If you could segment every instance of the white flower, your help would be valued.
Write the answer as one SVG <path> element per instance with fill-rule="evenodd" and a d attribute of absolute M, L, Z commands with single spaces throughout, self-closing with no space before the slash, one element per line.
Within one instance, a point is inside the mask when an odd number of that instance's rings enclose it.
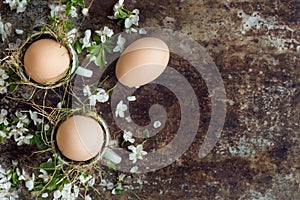
<path fill-rule="evenodd" d="M 57 5 L 51 4 L 50 6 L 49 4 L 50 12 L 51 17 L 55 17 L 56 18 L 65 13 L 66 9 L 66 6 L 64 5 Z"/>
<path fill-rule="evenodd" d="M 4 81 L 10 77 L 6 74 L 5 70 L 1 69 L 0 70 L 0 86 L 1 90 L 0 88 L 0 93 L 3 94 L 7 92 L 7 88 L 6 90 L 7 83 Z"/>
<path fill-rule="evenodd" d="M 42 198 L 47 198 L 48 197 L 48 193 L 44 193 L 40 196 L 42 196 Z"/>
<path fill-rule="evenodd" d="M 142 35 L 148 34 L 147 33 L 147 32 L 144 28 L 140 28 L 139 30 L 139 34 Z"/>
<path fill-rule="evenodd" d="M 33 111 L 29 110 L 30 116 L 34 123 L 34 125 L 38 125 L 42 123 L 43 123 L 43 119 L 38 118 L 38 113 L 36 111 L 32 112 Z"/>
<path fill-rule="evenodd" d="M 48 182 L 48 181 L 50 177 L 48 174 L 46 170 L 42 169 L 40 169 L 41 174 L 37 177 L 42 178 L 45 183 Z"/>
<path fill-rule="evenodd" d="M 87 85 L 85 85 L 83 89 L 83 92 L 84 96 L 91 96 L 92 94 L 89 86 Z"/>
<path fill-rule="evenodd" d="M 123 137 L 124 141 L 127 141 L 125 142 L 129 141 L 130 143 L 134 143 L 135 141 L 134 137 L 133 139 L 132 136 L 132 132 L 128 131 L 125 130 L 123 134 Z"/>
<path fill-rule="evenodd" d="M 0 124 L 3 124 L 7 126 L 9 123 L 7 120 L 7 115 L 8 113 L 6 109 L 1 109 L 0 118 Z"/>
<path fill-rule="evenodd" d="M 155 128 L 159 128 L 161 126 L 161 122 L 159 121 L 155 121 L 153 124 L 154 129 Z"/>
<path fill-rule="evenodd" d="M 87 8 L 83 8 L 82 10 L 82 14 L 85 16 L 88 16 L 89 9 Z"/>
<path fill-rule="evenodd" d="M 25 185 L 30 192 L 34 187 L 34 180 L 29 180 L 25 182 Z"/>
<path fill-rule="evenodd" d="M 22 126 L 29 123 L 29 120 L 27 115 L 26 114 L 22 114 L 22 113 L 18 111 L 15 113 L 16 117 L 20 120 L 19 121 L 17 126 L 21 127 Z"/>
<path fill-rule="evenodd" d="M 20 146 L 24 144 L 30 144 L 30 141 L 33 137 L 33 135 L 29 135 L 25 136 L 22 135 L 18 136 L 15 135 L 14 139 L 18 146 Z"/>
<path fill-rule="evenodd" d="M 122 9 L 124 5 L 124 0 L 119 0 L 114 6 L 113 8 L 114 14 L 113 16 L 108 16 L 109 19 L 116 19 L 119 17 L 117 17 L 119 14 L 119 9 Z"/>
<path fill-rule="evenodd" d="M 16 34 L 21 35 L 25 32 L 21 29 L 15 29 Z"/>
<path fill-rule="evenodd" d="M 124 113 L 128 108 L 126 104 L 123 104 L 123 103 L 122 99 L 118 104 L 116 108 L 115 114 L 117 118 L 118 116 L 122 118 L 125 116 Z"/>
<path fill-rule="evenodd" d="M 89 101 L 90 99 L 90 104 L 91 106 L 95 106 L 97 102 L 103 103 L 108 101 L 109 100 L 109 96 L 105 90 L 101 88 L 98 88 L 96 89 L 97 93 L 92 95 L 92 93 L 88 85 L 85 85 L 83 89 L 83 92 L 84 96 L 88 96 Z"/>
<path fill-rule="evenodd" d="M 74 28 L 70 30 L 67 34 L 68 41 L 70 44 L 73 43 L 78 32 L 78 29 Z"/>
<path fill-rule="evenodd" d="M 70 15 L 73 19 L 74 18 L 78 17 L 77 10 L 77 8 L 73 6 L 71 6 Z"/>
<path fill-rule="evenodd" d="M 132 173 L 133 173 L 137 172 L 138 168 L 138 166 L 135 166 L 131 168 L 130 171 Z"/>
<path fill-rule="evenodd" d="M 124 47 L 126 40 L 123 36 L 122 38 L 122 35 L 119 35 L 118 37 L 117 44 L 113 50 L 113 52 L 123 52 L 124 48 Z"/>
<path fill-rule="evenodd" d="M 72 184 L 70 183 L 66 184 L 64 184 L 64 186 L 61 192 L 61 198 L 64 199 L 69 199 L 71 195 Z"/>
<path fill-rule="evenodd" d="M 116 12 L 118 11 L 118 9 L 123 7 L 124 5 L 124 0 L 119 0 L 114 6 L 113 10 Z"/>
<path fill-rule="evenodd" d="M 5 23 L 1 21 L 1 16 L 0 18 L 0 33 L 2 37 L 2 41 L 4 42 L 7 37 L 11 34 L 12 24 L 8 22 Z"/>
<path fill-rule="evenodd" d="M 21 39 L 17 38 L 15 43 L 9 43 L 8 46 L 7 50 L 11 50 L 14 51 L 18 49 L 21 45 L 22 41 Z"/>
<path fill-rule="evenodd" d="M 138 32 L 136 31 L 138 30 L 132 27 L 128 29 L 125 29 L 125 32 L 129 34 L 134 33 Z"/>
<path fill-rule="evenodd" d="M 20 180 L 24 180 L 25 181 L 25 185 L 30 192 L 34 187 L 35 174 L 33 172 L 32 177 L 31 177 L 26 173 L 24 169 L 22 171 L 22 175 L 20 175 L 18 179 Z"/>
<path fill-rule="evenodd" d="M 79 179 L 82 184 L 84 184 L 89 181 L 92 177 L 91 175 L 90 175 L 86 177 L 82 175 L 81 176 L 80 174 Z"/>
<path fill-rule="evenodd" d="M 143 150 L 143 145 L 141 144 L 137 145 L 136 147 L 132 145 L 131 145 L 127 148 L 133 152 L 134 153 L 130 153 L 129 156 L 129 160 L 132 160 L 133 163 L 136 163 L 137 159 L 143 159 L 142 155 L 143 156 L 147 154 L 147 152 Z"/>
<path fill-rule="evenodd" d="M 89 196 L 91 195 L 86 195 L 85 198 L 85 200 L 91 200 L 93 199 Z"/>
<path fill-rule="evenodd" d="M 100 36 L 102 44 L 103 43 L 105 43 L 107 39 L 107 37 L 110 38 L 114 33 L 112 29 L 111 29 L 106 26 L 104 26 L 103 30 L 101 30 L 95 31 L 96 34 Z"/>
<path fill-rule="evenodd" d="M 9 4 L 11 10 L 12 10 L 16 9 L 17 11 L 17 13 L 24 12 L 26 9 L 27 4 L 27 0 L 5 0 L 4 2 L 5 4 Z"/>
<path fill-rule="evenodd" d="M 129 101 L 136 101 L 136 96 L 128 96 L 127 99 Z"/>
<path fill-rule="evenodd" d="M 134 25 L 138 26 L 139 18 L 139 10 L 137 9 L 135 9 L 131 12 L 135 13 L 131 15 L 127 18 L 126 17 L 125 24 L 125 28 L 127 29 L 131 28 L 132 25 Z"/>
<path fill-rule="evenodd" d="M 80 40 L 80 43 L 84 44 L 82 45 L 82 49 L 86 48 L 91 46 L 90 37 L 91 39 L 91 29 L 90 31 L 89 29 L 85 31 L 85 35 L 83 39 L 82 37 Z"/>
<path fill-rule="evenodd" d="M 54 193 L 54 200 L 59 199 L 61 196 L 62 195 L 60 191 L 58 190 L 57 189 Z"/>
<path fill-rule="evenodd" d="M 96 91 L 97 91 L 96 96 L 97 97 L 97 101 L 103 103 L 108 101 L 109 100 L 109 96 L 104 89 L 100 88 L 97 88 Z"/>

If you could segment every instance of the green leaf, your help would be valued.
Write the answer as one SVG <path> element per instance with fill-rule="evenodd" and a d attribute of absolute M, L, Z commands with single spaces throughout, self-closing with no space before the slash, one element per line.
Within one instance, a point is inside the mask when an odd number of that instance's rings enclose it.
<path fill-rule="evenodd" d="M 116 168 L 115 164 L 109 161 L 107 162 L 107 166 L 110 170 L 114 170 L 115 172 Z"/>
<path fill-rule="evenodd" d="M 33 140 L 32 143 L 33 144 L 34 144 L 40 149 L 42 149 L 46 147 L 46 146 L 41 136 L 42 135 L 36 134 L 38 135 L 33 135 L 35 136 L 31 139 Z"/>
<path fill-rule="evenodd" d="M 122 26 L 125 22 L 125 20 L 123 19 L 119 19 L 117 23 L 117 25 Z"/>
<path fill-rule="evenodd" d="M 130 16 L 126 13 L 126 12 L 121 9 L 118 9 L 119 13 L 118 18 L 126 19 L 128 17 Z"/>
<path fill-rule="evenodd" d="M 80 53 L 78 54 L 82 53 L 83 49 L 82 51 L 82 44 L 78 41 L 76 41 L 75 44 L 77 53 Z"/>
<path fill-rule="evenodd" d="M 102 42 L 101 41 L 101 39 L 98 35 L 94 35 L 93 37 L 93 41 L 97 42 L 98 43 Z"/>
<path fill-rule="evenodd" d="M 63 24 L 65 30 L 66 30 L 73 26 L 74 23 L 73 22 L 69 22 L 68 21 L 64 22 L 64 26 Z"/>
<path fill-rule="evenodd" d="M 143 135 L 144 134 L 146 138 L 150 138 L 150 133 L 148 129 L 147 129 L 143 131 Z"/>
<path fill-rule="evenodd" d="M 10 84 L 9 87 L 9 91 L 13 92 L 14 91 L 15 91 L 18 85 L 16 84 Z"/>
<path fill-rule="evenodd" d="M 44 184 L 41 182 L 39 183 L 34 185 L 34 189 L 35 191 L 39 191 L 43 189 L 44 188 Z"/>
<path fill-rule="evenodd" d="M 57 185 L 57 182 L 61 179 L 57 178 L 53 178 L 55 179 L 51 179 L 53 180 L 48 184 L 47 188 L 50 192 L 51 191 L 55 190 L 60 187 Z"/>
<path fill-rule="evenodd" d="M 121 195 L 123 191 L 122 189 L 116 188 L 115 187 L 115 192 L 117 195 Z"/>
<path fill-rule="evenodd" d="M 45 162 L 40 164 L 40 169 L 43 169 L 47 171 L 51 171 L 55 170 L 55 166 L 56 166 L 54 162 Z"/>
<path fill-rule="evenodd" d="M 77 3 L 77 0 L 71 0 L 72 3 Z"/>
<path fill-rule="evenodd" d="M 87 51 L 92 54 L 96 54 L 98 52 L 99 46 L 89 46 L 91 47 L 87 47 Z"/>
<path fill-rule="evenodd" d="M 69 6 L 67 6 L 66 11 L 67 12 L 65 12 L 67 16 L 69 16 L 71 11 L 71 5 Z"/>
<path fill-rule="evenodd" d="M 96 59 L 97 64 L 99 65 L 97 66 L 103 67 L 105 65 L 106 59 L 105 52 L 104 48 L 101 48 L 99 53 Z"/>
<path fill-rule="evenodd" d="M 16 172 L 13 172 L 12 175 L 11 179 L 12 177 L 12 184 L 15 186 L 19 184 L 21 182 L 18 180 L 18 176 Z"/>
<path fill-rule="evenodd" d="M 84 4 L 84 0 L 78 0 L 77 3 L 79 6 L 84 7 L 85 5 Z"/>

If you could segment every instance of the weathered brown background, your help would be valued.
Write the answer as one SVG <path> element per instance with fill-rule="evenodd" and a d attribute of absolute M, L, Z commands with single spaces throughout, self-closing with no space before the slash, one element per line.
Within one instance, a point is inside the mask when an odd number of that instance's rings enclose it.
<path fill-rule="evenodd" d="M 198 92 L 204 90 L 199 97 L 204 99 L 200 106 L 203 112 L 198 134 L 189 150 L 176 162 L 162 170 L 142 175 L 135 175 L 124 183 L 133 186 L 133 192 L 126 192 L 120 196 L 112 196 L 108 191 L 102 199 L 237 199 L 299 199 L 300 194 L 299 185 L 300 176 L 299 162 L 300 154 L 299 150 L 300 96 L 300 68 L 300 50 L 296 51 L 300 44 L 300 1 L 296 0 L 254 1 L 239 0 L 235 1 L 227 0 L 168 0 L 132 1 L 128 0 L 124 3 L 131 9 L 136 8 L 140 9 L 140 27 L 165 27 L 184 32 L 192 37 L 204 47 L 214 60 L 221 73 L 227 94 L 227 114 L 225 126 L 220 140 L 212 152 L 204 160 L 197 157 L 199 147 L 203 140 L 203 133 L 209 124 L 209 107 L 205 88 L 197 87 Z M 47 1 L 36 1 L 32 0 L 25 13 L 17 15 L 9 10 L 7 5 L 0 4 L 2 19 L 12 22 L 14 27 L 24 29 L 28 35 L 34 26 L 45 23 L 49 12 Z M 109 25 L 117 30 L 122 31 L 112 22 L 105 17 L 112 14 L 111 10 L 115 1 L 106 1 L 95 0 L 90 12 L 90 16 L 81 25 L 82 30 L 89 28 L 95 30 L 104 25 Z M 264 27 L 259 29 L 253 28 L 242 33 L 242 20 L 237 14 L 242 10 L 249 15 L 256 11 L 260 13 L 261 17 L 275 23 L 278 27 L 270 30 Z M 26 147 L 27 151 L 16 151 L 15 145 L 1 144 L 0 148 L 2 164 L 8 163 L 13 156 L 28 157 L 31 153 L 31 149 Z M 133 107 L 131 112 L 141 114 L 134 120 L 141 124 L 146 123 L 147 119 L 139 109 L 147 107 L 143 101 L 138 101 Z M 146 92 L 151 92 L 152 98 L 161 97 L 161 91 L 154 87 L 149 87 L 137 94 L 138 98 Z M 172 130 L 176 130 L 176 125 L 169 124 L 159 134 L 165 141 L 169 139 L 163 135 L 172 136 Z M 2 99 L 1 106 L 15 110 L 17 105 Z M 185 62 L 174 59 L 173 63 L 183 70 L 188 66 Z M 111 125 L 113 131 L 117 129 L 113 123 L 111 113 L 104 117 Z M 167 101 L 166 105 L 174 114 L 178 108 L 176 102 L 170 105 Z M 192 85 L 204 86 L 201 79 L 191 80 Z M 152 140 L 152 145 L 163 144 L 163 140 Z M 0 43 L 0 49 L 4 49 L 7 43 Z M 171 121 L 178 120 L 179 116 L 173 115 Z M 14 35 L 8 39 L 12 42 L 18 36 Z M 294 32 L 283 26 L 285 25 L 294 30 Z M 280 52 L 280 44 L 285 45 Z M 18 107 L 26 108 L 24 104 Z"/>

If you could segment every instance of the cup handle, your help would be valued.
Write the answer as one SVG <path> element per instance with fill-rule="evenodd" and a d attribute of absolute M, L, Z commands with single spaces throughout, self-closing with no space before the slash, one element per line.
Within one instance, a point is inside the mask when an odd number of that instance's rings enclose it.
<path fill-rule="evenodd" d="M 82 67 L 80 66 L 78 66 L 75 73 L 82 76 L 89 78 L 92 77 L 93 73 L 93 71 Z"/>
<path fill-rule="evenodd" d="M 116 164 L 119 164 L 121 162 L 122 158 L 112 150 L 108 148 L 105 150 L 105 151 L 103 156 L 107 159 Z"/>

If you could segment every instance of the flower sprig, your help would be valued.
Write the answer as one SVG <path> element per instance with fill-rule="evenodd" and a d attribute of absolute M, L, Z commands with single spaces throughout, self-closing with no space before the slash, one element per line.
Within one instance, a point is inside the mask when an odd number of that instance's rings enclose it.
<path fill-rule="evenodd" d="M 139 10 L 137 9 L 135 9 L 132 11 L 127 10 L 124 6 L 124 0 L 120 0 L 114 5 L 113 12 L 114 10 L 114 15 L 112 16 L 108 16 L 109 19 L 117 20 L 117 24 L 125 28 L 126 32 L 137 32 L 137 30 L 132 26 L 138 26 L 139 20 Z"/>
<path fill-rule="evenodd" d="M 89 54 L 87 56 L 90 60 L 94 62 L 97 66 L 102 67 L 106 64 L 106 53 L 112 53 L 114 48 L 114 43 L 111 38 L 112 37 L 114 33 L 112 29 L 111 29 L 106 26 L 99 30 L 96 30 L 94 35 L 92 37 L 92 33 L 91 30 L 86 30 L 85 33 L 84 37 L 80 39 L 75 42 L 75 46 L 78 53 L 82 53 L 85 48 Z"/>

